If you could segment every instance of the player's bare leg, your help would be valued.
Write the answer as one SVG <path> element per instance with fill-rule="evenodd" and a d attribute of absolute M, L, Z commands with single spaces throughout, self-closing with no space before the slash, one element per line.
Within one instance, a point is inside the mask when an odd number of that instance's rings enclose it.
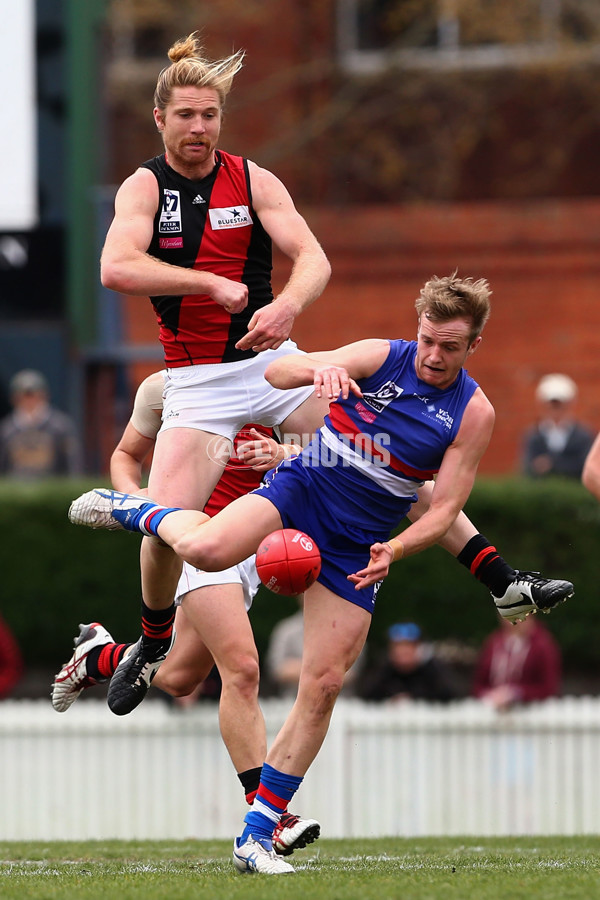
<path fill-rule="evenodd" d="M 225 447 L 225 442 L 218 438 L 215 444 L 215 435 L 188 428 L 177 428 L 158 433 L 148 485 L 148 496 L 158 504 L 192 510 L 202 510 L 222 473 L 226 459 L 214 457 L 214 446 Z M 145 538 L 142 543 L 141 563 L 142 573 L 142 594 L 146 605 L 151 608 L 163 609 L 171 605 L 181 570 L 182 561 L 172 550 L 153 538 Z"/>
<path fill-rule="evenodd" d="M 304 775 L 317 754 L 326 735 L 336 699 L 343 685 L 345 674 L 356 660 L 364 645 L 371 622 L 371 616 L 366 610 L 339 597 L 317 582 L 305 593 L 304 612 L 304 637 L 302 666 L 296 701 L 267 755 L 267 763 L 280 771 L 300 776 Z"/>
<path fill-rule="evenodd" d="M 304 641 L 302 665 L 296 701 L 267 756 L 261 775 L 261 784 L 252 807 L 245 818 L 245 826 L 241 834 L 234 842 L 233 860 L 237 868 L 244 872 L 253 869 L 252 860 L 257 853 L 267 854 L 272 859 L 271 841 L 275 838 L 274 830 L 278 827 L 278 812 L 282 819 L 286 812 L 286 806 L 318 752 L 326 735 L 336 699 L 343 685 L 346 672 L 355 661 L 363 646 L 370 626 L 371 616 L 367 611 L 335 595 L 317 582 L 305 593 L 304 614 Z"/>
<path fill-rule="evenodd" d="M 219 711 L 221 733 L 237 773 L 261 766 L 266 754 L 265 724 L 258 700 L 260 671 L 258 656 L 250 623 L 245 607 L 242 587 L 238 584 L 224 584 L 198 588 L 183 596 L 181 608 L 187 620 L 195 630 L 197 642 L 202 641 L 210 652 L 218 668 L 222 683 Z"/>
<path fill-rule="evenodd" d="M 134 495 L 105 488 L 93 488 L 72 502 L 69 511 L 69 519 L 74 524 L 113 530 L 122 529 L 157 537 L 180 557 L 194 567 L 214 572 L 223 570 L 238 564 L 253 554 L 263 538 L 271 532 L 282 527 L 281 518 L 275 506 L 264 496 L 253 493 L 238 498 L 212 518 L 196 510 L 162 506 L 145 496 Z"/>
<path fill-rule="evenodd" d="M 175 624 L 177 638 L 172 651 L 158 670 L 152 684 L 176 699 L 189 696 L 208 676 L 214 664 L 212 655 L 198 634 L 182 606 L 178 606 L 176 611 Z"/>
<path fill-rule="evenodd" d="M 280 431 L 283 441 L 286 442 L 286 436 L 290 435 L 305 445 L 312 438 L 314 434 L 323 424 L 324 417 L 329 412 L 329 399 L 325 397 L 318 398 L 314 393 L 302 402 L 285 420 L 280 427 Z"/>
<path fill-rule="evenodd" d="M 189 510 L 178 510 L 165 516 L 158 527 L 158 535 L 183 559 L 195 567 L 211 571 L 221 571 L 244 560 L 255 552 L 262 539 L 268 534 L 282 527 L 281 518 L 275 506 L 264 496 L 251 493 L 236 499 L 211 519 L 204 514 Z"/>
<path fill-rule="evenodd" d="M 107 699 L 110 710 L 118 715 L 128 714 L 143 700 L 156 673 L 171 651 L 176 634 L 173 628 L 175 609 L 173 600 L 183 561 L 171 550 L 152 537 L 142 541 L 141 560 L 142 603 L 142 636 L 121 661 L 110 682 Z M 213 436 L 191 428 L 177 428 L 158 433 L 148 487 L 148 497 L 163 505 L 202 509 L 222 472 L 222 459 L 216 460 L 211 452 L 215 445 Z M 217 444 L 228 459 L 229 445 L 219 438 Z"/>

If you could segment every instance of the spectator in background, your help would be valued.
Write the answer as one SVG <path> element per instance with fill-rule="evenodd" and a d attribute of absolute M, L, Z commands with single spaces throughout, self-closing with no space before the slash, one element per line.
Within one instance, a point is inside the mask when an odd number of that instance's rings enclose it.
<path fill-rule="evenodd" d="M 536 398 L 540 411 L 540 417 L 538 423 L 526 432 L 523 444 L 523 473 L 532 477 L 542 477 L 554 475 L 580 479 L 585 459 L 594 439 L 593 433 L 574 418 L 574 406 L 577 394 L 577 386 L 571 378 L 563 374 L 556 373 L 544 376 L 537 385 Z"/>
<path fill-rule="evenodd" d="M 560 649 L 555 639 L 545 626 L 532 615 L 514 624 L 502 620 L 500 627 L 492 633 L 484 643 L 476 666 L 473 687 L 473 695 L 489 703 L 499 710 L 505 710 L 516 704 L 540 701 L 560 694 L 562 661 Z"/>
<path fill-rule="evenodd" d="M 52 476 L 73 475 L 81 473 L 81 454 L 79 442 L 74 424 L 66 414 L 50 405 L 47 381 L 41 372 L 33 369 L 24 369 L 14 375 L 10 383 L 10 393 L 13 411 L 0 422 L 0 474 L 14 478 L 29 480 Z"/>
<path fill-rule="evenodd" d="M 408 699 L 447 702 L 457 697 L 458 693 L 451 670 L 435 656 L 431 645 L 423 641 L 420 627 L 414 623 L 407 622 L 392 625 L 388 631 L 388 642 L 386 658 L 371 673 L 366 675 L 356 692 L 361 698 L 369 701 L 402 700 Z"/>
<path fill-rule="evenodd" d="M 23 663 L 20 649 L 18 644 L 7 623 L 0 616 L 0 700 L 5 699 L 10 695 L 22 675 L 23 669 Z"/>

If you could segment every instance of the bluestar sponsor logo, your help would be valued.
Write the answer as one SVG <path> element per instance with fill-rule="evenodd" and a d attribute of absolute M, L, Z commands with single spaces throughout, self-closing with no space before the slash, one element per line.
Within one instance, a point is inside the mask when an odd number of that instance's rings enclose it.
<path fill-rule="evenodd" d="M 209 209 L 209 213 L 210 223 L 213 230 L 218 230 L 247 227 L 253 224 L 252 218 L 247 205 L 241 205 L 230 208 L 213 208 Z"/>

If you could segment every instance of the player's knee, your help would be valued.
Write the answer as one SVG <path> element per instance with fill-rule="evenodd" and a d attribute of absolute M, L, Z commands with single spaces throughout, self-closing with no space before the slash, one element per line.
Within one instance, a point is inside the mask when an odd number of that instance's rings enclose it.
<path fill-rule="evenodd" d="M 199 680 L 195 674 L 182 669 L 175 671 L 163 673 L 160 668 L 155 677 L 153 684 L 161 690 L 175 698 L 184 697 L 190 694 L 199 685 Z"/>
<path fill-rule="evenodd" d="M 319 717 L 328 712 L 332 709 L 341 690 L 343 685 L 344 679 L 343 673 L 334 670 L 330 670 L 321 674 L 317 677 L 309 679 L 303 682 L 302 678 L 299 687 L 299 694 L 306 694 L 308 699 L 309 704 L 312 708 L 315 716 Z"/>
<path fill-rule="evenodd" d="M 227 549 L 223 541 L 204 536 L 200 530 L 183 535 L 172 545 L 175 552 L 182 558 L 195 567 L 207 571 L 221 571 L 230 565 L 226 557 Z"/>
<path fill-rule="evenodd" d="M 249 698 L 255 697 L 258 691 L 260 674 L 259 662 L 256 656 L 249 653 L 244 653 L 236 656 L 234 664 L 226 667 L 221 667 L 221 676 L 224 688 L 229 686 L 242 696 Z"/>

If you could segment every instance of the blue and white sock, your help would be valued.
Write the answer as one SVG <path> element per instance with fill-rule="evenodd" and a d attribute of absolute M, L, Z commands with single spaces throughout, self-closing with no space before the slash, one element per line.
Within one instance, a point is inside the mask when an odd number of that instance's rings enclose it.
<path fill-rule="evenodd" d="M 250 835 L 257 840 L 271 848 L 271 844 L 273 832 L 281 817 L 304 778 L 287 774 L 279 771 L 265 763 L 262 768 L 260 784 L 252 806 L 244 818 L 246 825 L 238 841 L 239 846 L 243 845 Z"/>
<path fill-rule="evenodd" d="M 180 511 L 180 508 L 172 508 L 161 506 L 151 501 L 141 502 L 138 508 L 129 509 L 116 507 L 112 510 L 112 516 L 127 530 L 137 532 L 147 536 L 158 536 L 157 528 L 165 516 L 171 512 Z"/>

